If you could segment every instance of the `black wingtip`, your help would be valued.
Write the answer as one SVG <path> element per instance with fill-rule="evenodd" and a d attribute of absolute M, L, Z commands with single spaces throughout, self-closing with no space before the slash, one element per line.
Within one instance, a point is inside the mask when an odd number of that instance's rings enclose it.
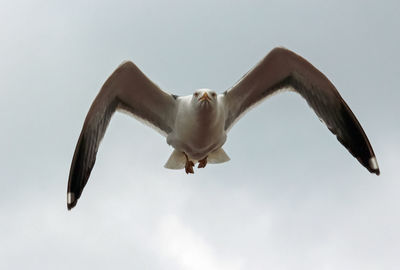
<path fill-rule="evenodd" d="M 76 206 L 77 201 L 74 202 L 70 204 L 67 204 L 67 208 L 69 211 Z"/>
<path fill-rule="evenodd" d="M 369 172 L 377 175 L 378 177 L 380 175 L 380 171 L 378 167 L 378 169 L 374 169 L 370 167 L 367 167 L 367 168 Z"/>
<path fill-rule="evenodd" d="M 76 206 L 77 202 L 78 201 L 73 192 L 68 192 L 67 195 L 67 206 L 68 210 L 70 210 L 74 207 Z"/>
<path fill-rule="evenodd" d="M 369 159 L 368 164 L 368 168 L 367 166 L 368 170 L 372 173 L 375 173 L 378 177 L 380 174 L 380 172 L 378 164 L 375 156 L 373 156 Z"/>

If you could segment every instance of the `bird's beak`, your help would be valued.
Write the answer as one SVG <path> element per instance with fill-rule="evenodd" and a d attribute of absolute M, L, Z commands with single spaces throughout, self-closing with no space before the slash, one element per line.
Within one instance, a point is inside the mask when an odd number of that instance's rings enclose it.
<path fill-rule="evenodd" d="M 212 99 L 208 96 L 207 92 L 206 91 L 199 99 L 199 101 L 206 101 L 204 100 L 209 101 Z"/>

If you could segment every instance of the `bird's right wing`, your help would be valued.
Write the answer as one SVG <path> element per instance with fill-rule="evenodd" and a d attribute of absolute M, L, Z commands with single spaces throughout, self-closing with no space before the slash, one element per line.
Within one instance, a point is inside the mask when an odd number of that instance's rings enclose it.
<path fill-rule="evenodd" d="M 97 150 L 112 116 L 116 109 L 127 111 L 154 127 L 166 135 L 171 132 L 174 122 L 176 110 L 176 101 L 174 97 L 164 92 L 150 80 L 131 62 L 126 62 L 117 68 L 104 84 L 99 93 L 93 102 L 87 115 L 79 138 L 76 147 L 70 170 L 67 194 L 67 205 L 68 209 L 74 208 L 87 182 L 96 159 Z"/>

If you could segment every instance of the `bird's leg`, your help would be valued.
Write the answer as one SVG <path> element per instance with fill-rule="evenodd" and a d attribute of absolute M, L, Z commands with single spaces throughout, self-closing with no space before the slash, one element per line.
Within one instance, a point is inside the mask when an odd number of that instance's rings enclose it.
<path fill-rule="evenodd" d="M 205 168 L 207 164 L 207 160 L 208 156 L 207 156 L 201 160 L 199 160 L 199 163 L 198 168 Z"/>
<path fill-rule="evenodd" d="M 193 171 L 194 163 L 191 161 L 190 161 L 186 153 L 183 152 L 184 156 L 185 154 L 186 162 L 185 167 L 185 171 L 188 175 L 190 173 L 194 174 L 194 169 Z"/>

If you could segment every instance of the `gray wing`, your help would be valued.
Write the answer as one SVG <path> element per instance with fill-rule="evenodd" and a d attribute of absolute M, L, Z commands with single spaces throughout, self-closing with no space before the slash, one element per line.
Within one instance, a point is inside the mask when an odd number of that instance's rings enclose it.
<path fill-rule="evenodd" d="M 171 133 L 175 115 L 175 106 L 176 102 L 174 97 L 164 92 L 144 75 L 132 62 L 126 62 L 117 68 L 104 84 L 99 93 L 93 102 L 87 115 L 79 138 L 76 147 L 70 170 L 67 194 L 67 205 L 68 209 L 74 208 L 87 182 L 96 159 L 97 150 L 112 116 L 117 109 L 121 109 L 129 112 L 166 134 Z"/>
<path fill-rule="evenodd" d="M 372 173 L 379 175 L 379 170 L 373 150 L 360 124 L 333 84 L 323 74 L 307 61 L 295 53 L 283 48 L 275 48 L 259 63 L 250 71 L 234 86 L 230 90 L 226 92 L 224 97 L 226 113 L 225 130 L 228 130 L 241 115 L 247 111 L 251 106 L 281 89 L 288 88 L 298 93 L 305 99 L 321 120 L 326 124 L 330 131 L 336 135 L 338 139 L 360 163 Z"/>

